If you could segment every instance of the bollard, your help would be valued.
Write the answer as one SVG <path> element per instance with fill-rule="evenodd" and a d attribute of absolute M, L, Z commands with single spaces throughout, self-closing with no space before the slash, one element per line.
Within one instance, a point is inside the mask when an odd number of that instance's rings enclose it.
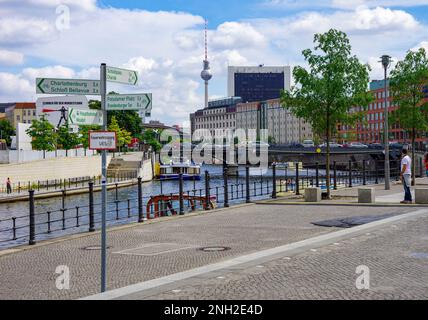
<path fill-rule="evenodd" d="M 334 190 L 337 190 L 337 170 L 336 161 L 334 161 L 333 164 L 333 172 L 334 178 L 333 176 L 334 182 Z"/>
<path fill-rule="evenodd" d="M 34 190 L 29 190 L 29 245 L 33 245 L 36 243 L 35 238 L 35 220 L 34 201 Z"/>
<path fill-rule="evenodd" d="M 143 207 L 142 190 L 142 178 L 140 177 L 138 177 L 138 222 L 140 223 L 144 221 Z"/>
<path fill-rule="evenodd" d="M 65 207 L 65 203 L 66 191 L 64 190 L 60 191 L 62 192 L 62 206 L 61 210 L 62 214 L 62 230 L 65 230 L 66 228 L 65 211 L 66 211 Z"/>
<path fill-rule="evenodd" d="M 297 162 L 295 163 L 296 173 L 295 190 L 295 194 L 298 195 L 300 195 L 299 188 L 299 163 Z"/>
<path fill-rule="evenodd" d="M 319 187 L 319 164 L 320 163 L 316 162 L 316 187 Z"/>
<path fill-rule="evenodd" d="M 184 215 L 184 211 L 183 194 L 183 175 L 180 169 L 179 178 L 179 215 Z"/>
<path fill-rule="evenodd" d="M 203 209 L 208 210 L 210 209 L 210 178 L 208 170 L 206 170 L 205 173 L 205 208 Z"/>
<path fill-rule="evenodd" d="M 250 203 L 251 202 L 250 197 L 250 184 L 249 173 L 249 169 L 250 169 L 248 165 L 245 167 L 246 171 L 246 203 Z"/>
<path fill-rule="evenodd" d="M 352 187 L 352 163 L 350 159 L 349 161 L 349 170 L 348 168 L 349 173 L 347 174 L 349 174 L 349 178 L 348 185 L 350 187 Z"/>
<path fill-rule="evenodd" d="M 227 165 L 225 165 L 223 173 L 224 185 L 224 207 L 229 207 L 228 190 L 228 182 L 227 169 Z"/>
<path fill-rule="evenodd" d="M 89 232 L 94 232 L 95 230 L 94 208 L 94 204 L 93 189 L 94 182 L 90 181 L 89 184 Z"/>
<path fill-rule="evenodd" d="M 366 185 L 366 160 L 363 160 L 363 164 L 362 168 L 363 172 L 363 185 Z"/>
<path fill-rule="evenodd" d="M 275 199 L 277 198 L 277 194 L 276 181 L 276 165 L 274 162 L 272 165 L 272 171 L 273 183 L 272 187 L 273 185 L 272 194 L 272 198 Z"/>
<path fill-rule="evenodd" d="M 379 183 L 378 178 L 379 173 L 378 172 L 378 162 L 379 161 L 375 160 L 375 184 L 378 184 Z"/>

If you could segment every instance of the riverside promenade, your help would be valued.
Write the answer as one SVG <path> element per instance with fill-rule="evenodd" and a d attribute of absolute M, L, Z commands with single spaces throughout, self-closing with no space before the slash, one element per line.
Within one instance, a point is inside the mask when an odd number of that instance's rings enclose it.
<path fill-rule="evenodd" d="M 403 188 L 397 184 L 389 191 L 382 190 L 382 185 L 376 186 L 378 196 L 376 205 L 358 205 L 353 197 L 358 188 L 342 189 L 334 192 L 336 199 L 322 202 L 318 205 L 308 205 L 297 199 L 283 198 L 159 219 L 144 223 L 111 228 L 108 233 L 108 292 L 98 295 L 100 284 L 100 252 L 97 247 L 100 243 L 100 233 L 80 234 L 7 250 L 0 251 L 0 299 L 76 299 L 80 298 L 107 299 L 380 299 L 428 299 L 428 248 L 425 241 L 428 228 L 428 207 L 416 205 L 399 205 Z M 388 218 L 348 229 L 317 226 L 311 223 L 328 219 L 361 216 L 376 216 L 390 214 Z M 360 290 L 355 287 L 356 269 L 360 264 L 370 268 L 371 289 Z M 58 289 L 56 285 L 59 274 L 54 273 L 58 266 L 66 266 L 70 272 L 68 289 Z M 428 178 L 417 180 L 419 186 L 428 185 Z"/>

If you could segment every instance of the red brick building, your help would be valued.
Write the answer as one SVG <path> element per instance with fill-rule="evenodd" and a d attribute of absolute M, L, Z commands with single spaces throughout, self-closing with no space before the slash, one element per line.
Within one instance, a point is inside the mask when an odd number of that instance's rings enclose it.
<path fill-rule="evenodd" d="M 339 126 L 339 139 L 337 139 L 343 143 L 348 142 L 353 142 L 357 141 L 368 144 L 373 143 L 383 143 L 385 98 L 384 81 L 382 80 L 373 80 L 370 84 L 370 90 L 374 95 L 374 101 L 366 108 L 365 121 L 356 123 L 354 126 Z M 389 142 L 411 143 L 411 135 L 395 124 L 389 127 Z M 398 108 L 397 104 L 393 103 L 388 89 L 386 102 L 389 114 L 390 113 Z M 425 136 L 418 135 L 415 142 L 422 147 L 422 143 L 428 140 Z M 363 107 L 352 107 L 351 112 L 363 111 Z"/>

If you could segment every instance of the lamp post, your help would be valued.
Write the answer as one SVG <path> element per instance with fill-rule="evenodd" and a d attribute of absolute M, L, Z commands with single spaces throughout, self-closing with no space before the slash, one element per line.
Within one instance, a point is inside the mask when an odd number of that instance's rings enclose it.
<path fill-rule="evenodd" d="M 381 62 L 384 69 L 384 126 L 384 143 L 385 161 L 384 165 L 385 179 L 385 190 L 390 190 L 390 174 L 389 151 L 389 131 L 388 116 L 387 93 L 387 70 L 391 62 L 391 57 L 387 55 L 381 55 Z"/>

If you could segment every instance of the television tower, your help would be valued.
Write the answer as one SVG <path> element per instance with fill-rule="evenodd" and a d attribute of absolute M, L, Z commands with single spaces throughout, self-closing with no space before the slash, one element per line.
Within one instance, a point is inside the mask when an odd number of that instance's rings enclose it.
<path fill-rule="evenodd" d="M 201 73 L 201 77 L 204 81 L 205 85 L 205 102 L 204 107 L 207 108 L 208 106 L 208 81 L 212 78 L 212 74 L 210 70 L 208 58 L 207 49 L 207 20 L 205 20 L 205 58 L 203 61 L 203 69 Z"/>

